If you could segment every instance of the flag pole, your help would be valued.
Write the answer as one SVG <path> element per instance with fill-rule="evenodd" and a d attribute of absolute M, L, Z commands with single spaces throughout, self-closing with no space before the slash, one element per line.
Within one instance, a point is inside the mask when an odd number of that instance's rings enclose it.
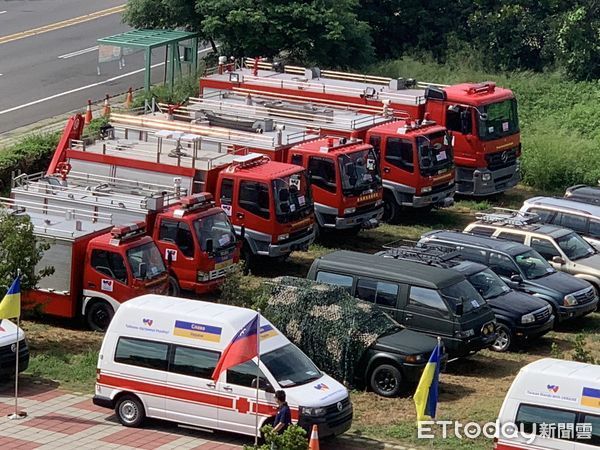
<path fill-rule="evenodd" d="M 21 302 L 20 295 L 20 285 L 19 287 L 19 313 L 17 317 L 17 326 L 15 354 L 15 409 L 13 414 L 8 417 L 11 420 L 16 420 L 21 419 L 26 417 L 28 415 L 25 413 L 19 413 L 18 408 L 18 391 L 19 369 L 19 362 L 20 340 L 19 332 L 20 330 L 20 316 L 21 312 L 20 303 Z M 21 276 L 21 272 L 22 271 L 18 270 L 17 278 L 19 279 Z"/>
<path fill-rule="evenodd" d="M 259 424 L 258 415 L 259 391 L 260 369 L 260 328 L 261 330 L 260 321 L 260 308 L 257 311 L 258 316 L 257 321 L 257 360 L 256 387 L 255 410 L 255 440 L 254 444 L 255 448 L 258 448 L 258 438 L 259 432 L 258 428 Z"/>

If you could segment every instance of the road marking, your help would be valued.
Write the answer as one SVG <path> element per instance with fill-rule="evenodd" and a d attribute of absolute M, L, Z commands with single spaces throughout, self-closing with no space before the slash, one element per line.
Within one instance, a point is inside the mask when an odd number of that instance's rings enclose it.
<path fill-rule="evenodd" d="M 144 72 L 145 68 L 142 68 L 137 70 L 116 76 L 103 81 L 80 87 L 40 99 L 36 100 L 1 111 L 0 110 L 0 115 L 6 114 L 12 112 L 31 106 L 78 92 L 95 87 L 110 83 L 117 80 L 125 78 L 129 76 Z M 198 54 L 213 51 L 211 47 L 198 51 Z M 164 62 L 152 64 L 151 69 L 164 65 Z"/>
<path fill-rule="evenodd" d="M 2 44 L 52 31 L 74 25 L 83 23 L 110 15 L 123 12 L 127 5 L 121 5 L 116 7 L 110 8 L 92 13 L 69 19 L 24 31 L 0 37 L 0 44 Z"/>
<path fill-rule="evenodd" d="M 99 46 L 95 46 L 88 48 L 77 51 L 62 55 L 58 56 L 59 59 L 66 59 L 81 55 L 98 50 Z"/>
<path fill-rule="evenodd" d="M 7 13 L 7 11 L 0 11 L 0 15 Z"/>

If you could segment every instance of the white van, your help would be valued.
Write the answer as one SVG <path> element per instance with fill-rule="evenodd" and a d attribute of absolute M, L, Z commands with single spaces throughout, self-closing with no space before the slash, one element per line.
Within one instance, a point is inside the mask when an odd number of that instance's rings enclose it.
<path fill-rule="evenodd" d="M 106 332 L 99 355 L 94 404 L 113 409 L 124 426 L 138 427 L 147 416 L 195 426 L 253 435 L 255 428 L 257 359 L 241 364 L 222 373 L 216 383 L 210 378 L 222 352 L 240 329 L 256 315 L 255 311 L 226 305 L 155 295 L 144 295 L 124 303 L 117 311 Z M 260 427 L 272 421 L 276 413 L 275 390 L 285 390 L 292 415 L 292 420 L 307 429 L 318 423 L 320 436 L 337 435 L 350 429 L 353 411 L 348 392 L 344 386 L 319 370 L 314 363 L 262 316 L 260 322 L 260 368 L 258 413 Z"/>
<path fill-rule="evenodd" d="M 0 319 L 0 384 L 8 379 L 15 374 L 15 358 L 17 337 L 19 340 L 19 372 L 25 371 L 28 367 L 29 361 L 29 351 L 24 332 L 21 328 L 19 328 L 12 322 L 6 319 Z"/>
<path fill-rule="evenodd" d="M 501 450 L 536 449 L 565 450 L 590 450 L 600 448 L 600 366 L 569 361 L 546 358 L 532 363 L 522 368 L 513 382 L 507 394 L 499 414 L 499 428 L 494 449 Z M 522 427 L 523 433 L 517 433 L 514 426 Z"/>

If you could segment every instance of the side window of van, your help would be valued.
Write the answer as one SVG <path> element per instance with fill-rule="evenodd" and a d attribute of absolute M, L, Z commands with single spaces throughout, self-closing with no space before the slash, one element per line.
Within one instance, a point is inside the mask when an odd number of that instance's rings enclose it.
<path fill-rule="evenodd" d="M 252 361 L 248 361 L 233 367 L 227 370 L 226 379 L 227 383 L 245 387 L 256 388 L 257 365 Z M 259 377 L 259 383 L 261 388 L 264 388 L 268 382 L 261 370 Z"/>
<path fill-rule="evenodd" d="M 203 349 L 179 346 L 174 347 L 172 360 L 169 371 L 180 374 L 203 378 L 210 378 L 215 368 L 220 356 L 219 352 L 205 350 Z"/>
<path fill-rule="evenodd" d="M 580 423 L 584 424 L 591 424 L 591 435 L 585 436 L 580 436 L 578 441 L 584 444 L 597 447 L 600 447 L 600 416 L 588 414 L 583 414 Z"/>
<path fill-rule="evenodd" d="M 505 240 L 507 240 L 513 242 L 524 244 L 525 240 L 525 235 L 515 234 L 517 233 L 503 232 L 505 231 L 498 233 L 498 238 Z"/>
<path fill-rule="evenodd" d="M 549 429 L 548 425 L 553 424 L 556 431 L 558 424 L 572 424 L 574 430 L 576 417 L 576 412 L 557 409 L 540 406 L 521 404 L 518 409 L 515 424 L 518 426 L 523 426 L 523 432 L 530 433 L 536 430 L 536 434 Z M 560 438 L 559 432 L 554 437 Z M 547 424 L 545 427 L 541 424 Z"/>
<path fill-rule="evenodd" d="M 541 222 L 546 223 L 550 223 L 553 215 L 554 215 L 554 211 L 538 208 L 532 208 L 527 211 L 527 212 L 537 214 L 539 217 Z"/>
<path fill-rule="evenodd" d="M 428 309 L 432 309 L 441 312 L 445 315 L 448 313 L 448 309 L 440 294 L 436 290 L 412 286 L 410 289 L 409 304 L 415 306 Z"/>
<path fill-rule="evenodd" d="M 397 299 L 399 288 L 397 284 L 384 282 L 368 279 L 360 278 L 357 283 L 356 296 L 360 299 L 374 303 L 381 306 L 395 308 L 397 305 Z"/>
<path fill-rule="evenodd" d="M 561 226 L 567 228 L 569 228 L 579 233 L 585 233 L 587 230 L 587 218 L 567 213 L 557 213 L 553 223 Z"/>
<path fill-rule="evenodd" d="M 495 231 L 495 229 L 486 227 L 478 226 L 476 226 L 469 230 L 470 233 L 475 234 L 481 236 L 491 237 Z"/>
<path fill-rule="evenodd" d="M 147 340 L 122 337 L 120 337 L 116 348 L 114 362 L 125 364 L 159 370 L 167 370 L 168 364 L 168 351 L 169 345 L 165 343 Z"/>
<path fill-rule="evenodd" d="M 316 281 L 323 283 L 344 287 L 350 294 L 352 290 L 353 281 L 353 277 L 344 275 L 327 272 L 319 271 L 317 275 Z"/>
<path fill-rule="evenodd" d="M 497 253 L 491 252 L 489 260 L 489 267 L 495 272 L 499 275 L 505 277 L 509 278 L 513 275 L 520 273 L 514 262 L 506 256 Z"/>

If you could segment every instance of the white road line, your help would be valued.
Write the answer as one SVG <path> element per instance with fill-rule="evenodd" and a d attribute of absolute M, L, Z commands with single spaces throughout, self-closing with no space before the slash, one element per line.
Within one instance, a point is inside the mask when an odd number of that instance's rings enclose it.
<path fill-rule="evenodd" d="M 92 47 L 80 50 L 66 54 L 58 56 L 59 59 L 66 59 L 81 55 L 98 50 L 99 46 L 96 46 Z"/>
<path fill-rule="evenodd" d="M 31 106 L 68 95 L 88 89 L 110 83 L 117 80 L 125 78 L 129 76 L 144 72 L 144 68 L 116 76 L 103 81 L 80 87 L 40 99 L 36 100 L 1 111 L 0 110 L 0 115 L 6 114 L 12 112 Z M 164 65 L 164 61 L 151 66 L 151 69 Z M 199 54 L 205 52 L 212 51 L 211 47 L 198 51 Z"/>
<path fill-rule="evenodd" d="M 0 11 L 0 15 L 7 13 L 7 11 Z"/>

